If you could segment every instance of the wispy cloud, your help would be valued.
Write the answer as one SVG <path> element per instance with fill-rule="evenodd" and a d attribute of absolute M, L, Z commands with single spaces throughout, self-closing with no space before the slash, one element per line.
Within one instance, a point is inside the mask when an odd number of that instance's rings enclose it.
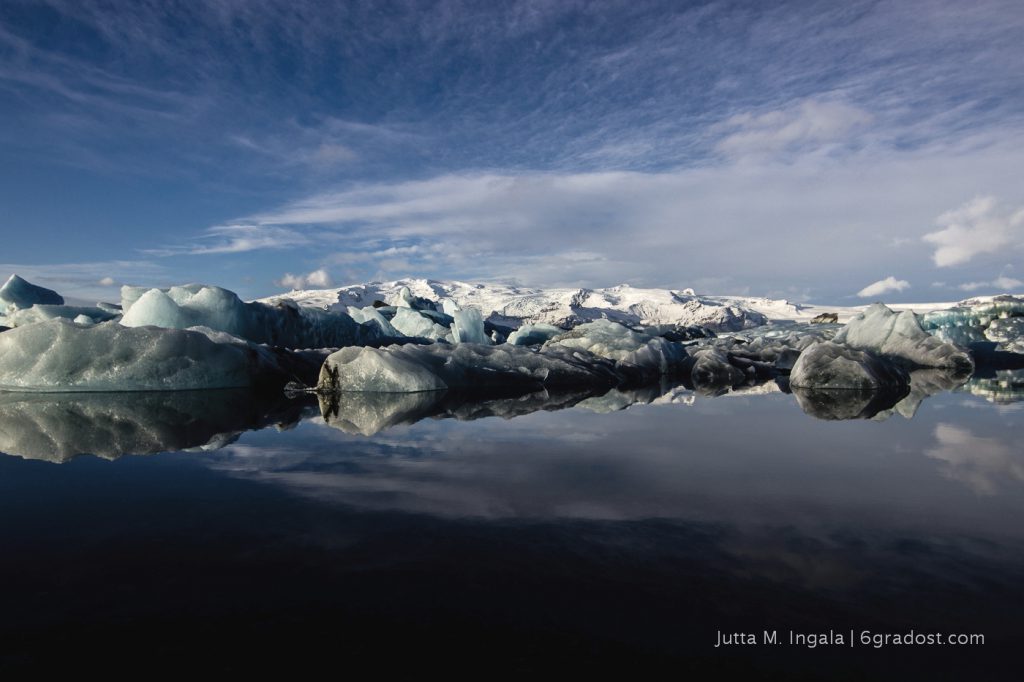
<path fill-rule="evenodd" d="M 730 156 L 774 156 L 784 152 L 794 153 L 811 151 L 832 145 L 848 145 L 854 141 L 853 135 L 873 121 L 872 115 L 863 109 L 842 102 L 813 99 L 808 99 L 784 109 L 765 112 L 760 114 L 747 113 L 734 115 L 717 127 L 725 131 L 725 136 L 715 145 L 718 150 Z"/>
<path fill-rule="evenodd" d="M 978 281 L 961 284 L 958 288 L 964 291 L 971 292 L 986 289 L 994 290 L 1008 293 L 1017 290 L 1024 288 L 1024 281 L 1019 280 L 1005 275 L 1001 275 L 993 280 L 987 281 Z"/>
<path fill-rule="evenodd" d="M 196 255 L 208 255 L 241 253 L 260 250 L 293 248 L 311 243 L 310 237 L 296 230 L 282 227 L 254 224 L 232 224 L 209 227 L 196 242 L 185 245 L 173 245 L 144 250 L 144 253 L 155 256 Z"/>

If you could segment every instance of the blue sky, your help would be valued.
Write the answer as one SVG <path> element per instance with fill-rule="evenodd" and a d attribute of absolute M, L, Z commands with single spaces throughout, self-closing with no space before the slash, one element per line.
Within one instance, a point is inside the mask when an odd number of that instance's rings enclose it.
<path fill-rule="evenodd" d="M 6 0 L 0 7 L 0 220 L 4 234 L 0 267 L 81 298 L 118 299 L 118 285 L 204 281 L 232 288 L 247 297 L 269 295 L 295 284 L 334 284 L 406 276 L 514 281 L 539 285 L 603 286 L 621 283 L 843 303 L 867 300 L 945 300 L 1024 287 L 1024 5 L 1018 2 L 519 2 L 120 2 Z"/>

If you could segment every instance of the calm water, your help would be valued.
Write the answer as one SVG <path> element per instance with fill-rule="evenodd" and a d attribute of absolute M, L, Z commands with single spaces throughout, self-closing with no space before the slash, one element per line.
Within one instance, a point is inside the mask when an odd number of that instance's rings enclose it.
<path fill-rule="evenodd" d="M 884 412 L 872 420 L 820 420 L 807 415 L 792 394 L 705 397 L 667 387 L 585 400 L 569 395 L 468 402 L 453 399 L 348 397 L 334 406 L 298 401 L 258 404 L 239 393 L 0 399 L 0 495 L 0 663 L 5 667 L 122 667 L 285 670 L 324 660 L 339 670 L 463 671 L 486 677 L 505 672 L 594 671 L 748 671 L 856 678 L 866 675 L 1014 678 L 1024 635 L 1024 403 L 997 404 L 966 392 L 946 392 Z M 903 633 L 983 633 L 983 646 L 861 646 L 860 633 Z M 719 633 L 778 631 L 779 645 L 714 647 Z M 809 647 L 787 644 L 790 633 L 842 633 L 845 644 Z"/>

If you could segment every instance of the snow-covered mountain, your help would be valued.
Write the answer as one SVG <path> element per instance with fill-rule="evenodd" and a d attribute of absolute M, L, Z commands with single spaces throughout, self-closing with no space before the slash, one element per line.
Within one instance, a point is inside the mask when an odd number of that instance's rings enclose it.
<path fill-rule="evenodd" d="M 718 331 L 735 331 L 760 325 L 767 321 L 809 321 L 823 312 L 837 313 L 838 323 L 844 323 L 865 309 L 867 305 L 847 306 L 825 306 L 792 302 L 782 299 L 738 296 L 698 295 L 691 289 L 649 289 L 632 287 L 626 284 L 598 289 L 543 288 L 504 284 L 408 278 L 390 281 L 347 285 L 339 288 L 295 291 L 261 299 L 271 304 L 288 298 L 303 306 L 344 310 L 349 306 L 364 307 L 380 300 L 390 305 L 399 303 L 401 289 L 407 286 L 413 295 L 433 300 L 451 298 L 461 306 L 477 308 L 490 322 L 515 327 L 525 324 L 546 323 L 566 327 L 604 317 L 625 322 L 649 325 L 658 324 L 703 325 Z M 965 302 L 887 303 L 893 310 L 912 310 L 920 314 L 993 298 L 985 295 Z"/>
<path fill-rule="evenodd" d="M 691 290 L 642 289 L 624 285 L 599 289 L 537 288 L 503 284 L 476 284 L 458 281 L 444 281 L 424 279 L 402 279 L 393 281 L 349 285 L 335 289 L 296 291 L 262 300 L 269 303 L 288 297 L 301 305 L 344 309 L 349 306 L 364 307 L 380 300 L 390 305 L 399 303 L 399 293 L 406 286 L 414 296 L 435 300 L 451 298 L 462 307 L 476 308 L 492 323 L 514 327 L 524 324 L 546 323 L 566 327 L 601 318 L 648 325 L 658 324 L 703 325 L 719 331 L 735 331 L 762 325 L 769 319 L 799 319 L 805 316 L 800 306 L 781 300 L 754 298 L 697 295 Z"/>

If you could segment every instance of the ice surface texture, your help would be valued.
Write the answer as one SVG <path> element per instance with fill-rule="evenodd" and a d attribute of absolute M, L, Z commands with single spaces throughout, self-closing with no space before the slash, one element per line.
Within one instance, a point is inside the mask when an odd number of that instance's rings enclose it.
<path fill-rule="evenodd" d="M 497 346 L 464 343 L 456 345 L 447 344 L 390 346 L 382 348 L 344 348 L 328 356 L 321 371 L 318 389 L 325 392 L 342 391 L 405 393 L 451 389 L 483 389 L 536 390 L 541 388 L 614 386 L 624 380 L 613 362 L 587 353 L 565 348 L 552 348 L 541 351 L 505 344 Z"/>
<path fill-rule="evenodd" d="M 831 342 L 820 342 L 812 345 L 801 353 L 790 374 L 790 384 L 795 387 L 831 389 L 850 389 L 868 391 L 909 385 L 909 374 L 900 364 L 886 361 L 868 352 Z"/>
<path fill-rule="evenodd" d="M 918 321 L 917 317 L 912 311 L 894 312 L 882 304 L 874 304 L 852 320 L 834 336 L 834 343 L 853 349 L 866 351 L 911 367 L 946 367 L 972 371 L 974 363 L 969 353 L 960 347 L 943 341 L 926 332 Z"/>
<path fill-rule="evenodd" d="M 578 326 L 553 338 L 544 345 L 544 349 L 565 348 L 577 349 L 627 365 L 631 365 L 648 371 L 654 376 L 676 372 L 689 367 L 691 359 L 685 348 L 679 343 L 631 329 L 619 323 L 603 319 Z"/>
<path fill-rule="evenodd" d="M 288 373 L 271 351 L 210 330 L 188 330 L 125 327 L 115 322 L 84 326 L 65 319 L 55 319 L 12 329 L 0 334 L 0 388 L 10 390 L 55 391 L 112 391 L 175 390 L 255 386 Z"/>

